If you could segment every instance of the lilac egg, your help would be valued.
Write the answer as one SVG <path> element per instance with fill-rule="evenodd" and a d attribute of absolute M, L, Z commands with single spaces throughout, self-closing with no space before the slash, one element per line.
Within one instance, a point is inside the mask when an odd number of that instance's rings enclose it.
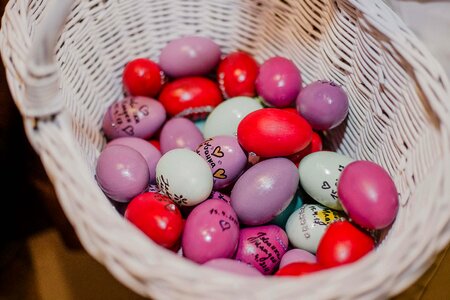
<path fill-rule="evenodd" d="M 149 169 L 150 179 L 150 183 L 155 183 L 156 175 L 156 167 L 157 163 L 162 156 L 159 150 L 146 140 L 140 138 L 132 137 L 122 137 L 113 140 L 109 142 L 106 146 L 117 145 L 124 145 L 132 148 L 137 151 L 143 156 L 147 163 Z"/>
<path fill-rule="evenodd" d="M 108 139 L 114 139 L 120 137 L 137 137 L 147 139 L 151 137 L 161 126 L 164 122 L 166 118 L 166 112 L 161 103 L 151 98 L 138 96 L 134 97 L 127 97 L 111 105 L 106 112 L 103 119 L 102 129 Z"/>
<path fill-rule="evenodd" d="M 317 261 L 316 256 L 313 254 L 305 250 L 301 249 L 292 249 L 288 251 L 283 255 L 283 256 L 280 263 L 279 268 L 281 268 L 289 264 L 299 262 L 316 263 Z"/>
<path fill-rule="evenodd" d="M 262 273 L 266 275 L 272 274 L 279 264 L 288 247 L 288 238 L 285 232 L 279 227 L 275 225 L 267 225 L 263 226 L 246 228 L 242 229 L 239 235 L 239 241 L 236 253 L 236 260 L 250 264 Z"/>
<path fill-rule="evenodd" d="M 329 130 L 341 124 L 347 116 L 349 108 L 349 104 L 347 96 L 344 90 L 339 86 L 333 82 L 327 81 L 318 81 L 308 85 L 301 91 L 296 100 L 296 106 L 298 111 L 310 124 L 315 130 Z"/>
<path fill-rule="evenodd" d="M 398 194 L 395 184 L 387 171 L 377 164 L 369 161 L 356 161 L 347 165 L 344 169 L 339 179 L 337 188 L 339 198 L 344 209 L 350 218 L 357 224 L 365 228 L 372 229 L 382 229 L 388 226 L 394 221 L 399 207 Z"/>
<path fill-rule="evenodd" d="M 168 76 L 177 78 L 180 77 L 205 75 L 214 69 L 219 64 L 221 53 L 220 47 L 212 40 L 210 38 L 197 36 L 186 36 L 175 39 L 168 43 L 161 51 L 159 59 L 159 64 L 162 69 Z"/>
<path fill-rule="evenodd" d="M 217 258 L 230 258 L 234 253 L 236 249 L 239 236 L 239 225 L 237 217 L 231 206 L 221 200 L 216 199 L 212 199 L 202 203 L 195 207 L 189 215 L 186 221 L 182 238 L 182 246 L 184 256 L 198 263 L 203 263 L 209 260 Z"/>
<path fill-rule="evenodd" d="M 299 173 L 294 163 L 285 158 L 272 158 L 260 162 L 253 166 L 240 176 L 233 188 L 231 194 L 231 204 L 243 224 L 250 225 L 260 225 L 268 222 L 284 210 L 289 205 L 295 194 L 299 183 Z"/>
<path fill-rule="evenodd" d="M 261 65 L 259 73 L 256 80 L 256 86 L 257 92 L 269 106 L 282 107 L 288 107 L 294 102 L 302 87 L 302 80 L 300 71 L 291 60 L 281 57 L 274 57 L 267 60 Z"/>
<path fill-rule="evenodd" d="M 219 199 L 227 203 L 227 204 L 231 204 L 231 198 L 228 196 L 220 192 L 216 191 L 212 191 L 212 192 L 208 199 Z"/>
<path fill-rule="evenodd" d="M 227 258 L 217 258 L 219 259 L 214 259 L 207 262 L 202 265 L 207 266 L 216 269 L 245 276 L 256 277 L 264 276 L 257 269 L 250 265 L 233 259 Z"/>
<path fill-rule="evenodd" d="M 196 151 L 209 165 L 212 171 L 214 183 L 213 188 L 220 189 L 229 185 L 241 174 L 247 163 L 247 157 L 238 142 L 236 137 L 230 136 L 216 136 L 206 140 L 201 144 L 198 147 Z"/>
<path fill-rule="evenodd" d="M 127 202 L 142 192 L 147 188 L 149 181 L 149 170 L 146 162 L 143 156 L 137 151 L 127 146 L 119 145 L 114 145 L 105 148 L 99 155 L 96 166 L 96 179 L 99 185 L 106 195 L 116 201 L 123 202 Z"/>
<path fill-rule="evenodd" d="M 179 117 L 175 118 L 172 118 L 166 122 L 162 128 L 160 135 L 160 145 L 162 154 L 164 154 L 171 150 L 176 149 L 181 149 L 183 148 L 195 151 L 199 145 L 203 142 L 204 138 L 201 132 L 195 125 L 192 121 L 186 118 Z"/>

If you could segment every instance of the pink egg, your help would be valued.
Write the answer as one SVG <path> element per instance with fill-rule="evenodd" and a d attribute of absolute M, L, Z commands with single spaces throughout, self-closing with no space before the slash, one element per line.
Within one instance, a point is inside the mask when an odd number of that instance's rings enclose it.
<path fill-rule="evenodd" d="M 182 239 L 182 246 L 184 256 L 198 263 L 203 263 L 209 260 L 217 258 L 229 258 L 234 254 L 237 244 L 239 236 L 239 225 L 237 216 L 230 205 L 223 201 L 218 199 L 212 199 L 204 202 L 195 207 L 189 215 L 186 222 Z"/>
<path fill-rule="evenodd" d="M 301 249 L 291 249 L 284 254 L 281 260 L 279 267 L 280 268 L 292 263 L 299 262 L 316 263 L 317 261 L 316 256 L 313 254 L 305 250 Z"/>
<path fill-rule="evenodd" d="M 392 179 L 387 171 L 376 163 L 361 160 L 350 163 L 346 166 L 340 176 L 337 189 L 339 198 L 344 209 L 349 216 L 354 222 L 363 227 L 369 229 L 381 229 L 390 225 L 396 217 L 399 206 L 397 189 Z"/>
<path fill-rule="evenodd" d="M 302 80 L 300 71 L 292 61 L 283 57 L 272 57 L 264 62 L 261 66 L 256 81 L 256 86 L 257 92 L 268 105 L 278 107 L 288 107 L 294 102 L 300 91 L 302 86 Z"/>
<path fill-rule="evenodd" d="M 117 145 L 124 145 L 132 148 L 137 151 L 143 156 L 147 163 L 149 169 L 150 179 L 150 183 L 155 183 L 156 175 L 156 167 L 157 163 L 161 157 L 160 151 L 150 143 L 144 139 L 133 137 L 122 137 L 113 140 L 109 142 L 106 146 Z"/>
<path fill-rule="evenodd" d="M 112 199 L 121 202 L 128 202 L 133 198 L 144 191 L 147 187 L 149 183 L 149 172 L 147 164 L 143 156 L 137 151 L 127 146 L 119 145 L 114 145 L 105 148 L 99 155 L 96 166 L 96 179 L 99 185 L 106 195 Z"/>
<path fill-rule="evenodd" d="M 219 259 L 214 259 L 207 262 L 202 265 L 206 266 L 220 270 L 245 276 L 255 277 L 259 277 L 263 276 L 257 269 L 248 264 L 235 260 L 228 258 L 217 258 Z"/>
<path fill-rule="evenodd" d="M 239 236 L 239 242 L 236 254 L 236 260 L 238 260 L 250 264 L 262 273 L 266 275 L 272 274 L 278 266 L 282 257 L 286 252 L 288 245 L 288 238 L 283 229 L 275 225 L 267 225 L 265 226 L 251 227 L 242 229 Z"/>
<path fill-rule="evenodd" d="M 218 191 L 212 191 L 212 192 L 208 199 L 219 199 L 229 204 L 231 204 L 231 198 L 227 195 Z"/>
<path fill-rule="evenodd" d="M 134 97 L 127 97 L 111 105 L 106 112 L 103 119 L 102 128 L 107 138 L 111 140 L 120 137 L 137 137 L 147 139 L 151 137 L 161 126 L 164 122 L 166 118 L 166 111 L 161 103 L 151 98 L 138 96 Z"/>
<path fill-rule="evenodd" d="M 195 151 L 199 145 L 203 142 L 204 138 L 201 132 L 195 124 L 195 123 L 186 118 L 179 117 L 175 118 L 172 118 L 166 122 L 162 128 L 160 135 L 160 143 L 162 155 L 171 150 L 176 149 L 183 148 Z"/>

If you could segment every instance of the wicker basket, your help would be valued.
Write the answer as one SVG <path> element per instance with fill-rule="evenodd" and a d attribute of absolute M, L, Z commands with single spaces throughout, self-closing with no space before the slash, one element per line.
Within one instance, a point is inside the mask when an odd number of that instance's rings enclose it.
<path fill-rule="evenodd" d="M 2 54 L 10 89 L 23 118 L 28 138 L 38 153 L 55 188 L 60 202 L 86 250 L 124 284 L 139 294 L 160 299 L 293 299 L 298 297 L 316 299 L 383 299 L 401 292 L 424 272 L 436 255 L 450 241 L 450 97 L 448 80 L 443 71 L 425 48 L 395 14 L 382 1 L 356 0 L 169 0 L 53 0 L 10 0 L 3 16 L 0 39 Z M 273 55 L 282 55 L 293 59 L 300 68 L 306 83 L 319 79 L 330 79 L 342 84 L 349 94 L 351 109 L 347 124 L 329 133 L 328 143 L 339 152 L 361 159 L 372 160 L 384 166 L 393 177 L 400 193 L 401 207 L 396 221 L 377 250 L 356 263 L 300 278 L 245 278 L 199 266 L 154 244 L 115 211 L 94 180 L 95 161 L 105 143 L 101 130 L 101 120 L 107 107 L 122 96 L 121 73 L 126 62 L 140 56 L 156 59 L 162 47 L 176 37 L 193 33 L 211 37 L 227 52 L 238 49 L 252 53 L 260 62 Z"/>

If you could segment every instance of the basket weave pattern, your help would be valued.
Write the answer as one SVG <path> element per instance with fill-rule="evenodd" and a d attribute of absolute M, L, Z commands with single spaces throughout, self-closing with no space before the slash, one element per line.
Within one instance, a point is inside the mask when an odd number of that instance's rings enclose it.
<path fill-rule="evenodd" d="M 381 1 L 353 0 L 232 0 L 228 1 L 218 0 L 79 0 L 68 6 L 70 13 L 53 50 L 35 47 L 35 41 L 39 36 L 38 28 L 54 16 L 45 12 L 51 1 L 35 0 L 11 0 L 6 8 L 0 35 L 2 54 L 12 95 L 22 114 L 29 139 L 38 153 L 55 188 L 62 206 L 87 251 L 110 270 L 120 281 L 141 295 L 164 299 L 234 298 L 263 299 L 294 299 L 300 296 L 313 299 L 376 299 L 398 294 L 423 273 L 434 257 L 450 240 L 450 97 L 448 81 L 440 67 L 424 47 L 394 13 Z M 292 59 L 300 69 L 305 84 L 320 79 L 332 80 L 342 85 L 350 96 L 350 113 L 346 124 L 328 133 L 327 142 L 333 149 L 357 159 L 372 160 L 384 166 L 393 177 L 399 191 L 401 205 L 396 221 L 377 250 L 358 262 L 351 265 L 301 278 L 244 278 L 200 267 L 154 244 L 116 212 L 94 180 L 95 161 L 105 143 L 101 130 L 101 120 L 108 106 L 123 96 L 121 77 L 124 65 L 135 57 L 148 57 L 157 61 L 159 52 L 170 40 L 188 34 L 196 34 L 211 37 L 226 53 L 239 49 L 251 53 L 260 62 L 269 57 L 279 55 Z M 42 63 L 40 51 L 55 59 Z"/>

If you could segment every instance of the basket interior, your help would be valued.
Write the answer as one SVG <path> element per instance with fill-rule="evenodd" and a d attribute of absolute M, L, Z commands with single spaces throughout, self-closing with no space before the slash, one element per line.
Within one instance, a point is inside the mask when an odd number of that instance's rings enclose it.
<path fill-rule="evenodd" d="M 58 44 L 57 57 L 62 75 L 62 92 L 69 112 L 72 118 L 74 134 L 81 147 L 85 160 L 94 174 L 96 160 L 105 142 L 101 129 L 103 115 L 109 105 L 123 97 L 121 77 L 123 68 L 128 61 L 137 57 L 147 57 L 157 61 L 161 49 L 174 38 L 189 34 L 196 34 L 210 37 L 221 46 L 224 54 L 238 49 L 252 53 L 260 63 L 270 56 L 281 55 L 293 60 L 301 70 L 304 85 L 320 79 L 332 80 L 343 86 L 349 95 L 350 109 L 348 120 L 341 126 L 327 133 L 326 143 L 333 149 L 354 158 L 374 161 L 385 167 L 393 177 L 398 189 L 402 205 L 397 219 L 389 235 L 401 236 L 409 218 L 417 213 L 418 205 L 414 203 L 428 199 L 414 199 L 414 192 L 427 186 L 425 180 L 432 167 L 438 163 L 443 151 L 438 147 L 440 135 L 434 117 L 419 96 L 411 68 L 394 49 L 390 41 L 368 23 L 366 19 L 348 1 L 246 0 L 218 1 L 194 0 L 112 1 L 82 1 L 75 6 Z M 38 23 L 42 5 L 29 8 Z"/>

